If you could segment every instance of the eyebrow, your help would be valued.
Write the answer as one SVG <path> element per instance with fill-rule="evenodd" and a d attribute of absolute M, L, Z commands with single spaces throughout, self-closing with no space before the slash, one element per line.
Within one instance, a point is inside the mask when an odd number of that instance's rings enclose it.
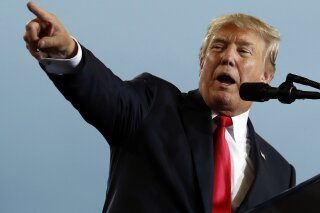
<path fill-rule="evenodd" d="M 254 43 L 247 41 L 243 39 L 241 39 L 235 43 L 238 45 L 245 46 L 253 46 L 254 44 Z M 229 40 L 224 38 L 214 38 L 212 41 L 212 43 L 229 43 Z"/>

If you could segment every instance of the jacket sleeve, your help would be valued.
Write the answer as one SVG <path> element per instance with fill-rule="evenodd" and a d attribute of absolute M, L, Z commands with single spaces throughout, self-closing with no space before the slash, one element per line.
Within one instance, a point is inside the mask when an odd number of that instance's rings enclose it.
<path fill-rule="evenodd" d="M 139 76 L 131 81 L 123 81 L 113 73 L 87 49 L 82 46 L 83 56 L 80 63 L 77 67 L 75 73 L 64 75 L 56 75 L 47 73 L 49 77 L 58 89 L 64 96 L 80 113 L 85 120 L 99 130 L 111 145 L 115 145 L 123 142 L 125 138 L 130 136 L 139 126 L 142 121 L 150 111 L 156 91 L 153 81 L 152 75 L 148 74 L 143 74 Z"/>

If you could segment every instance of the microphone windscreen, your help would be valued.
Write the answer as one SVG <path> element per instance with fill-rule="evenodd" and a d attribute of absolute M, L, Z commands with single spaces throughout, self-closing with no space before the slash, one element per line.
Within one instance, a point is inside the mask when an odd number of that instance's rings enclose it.
<path fill-rule="evenodd" d="M 261 102 L 269 100 L 268 94 L 268 90 L 270 87 L 269 85 L 264 83 L 259 82 L 257 83 L 245 83 L 241 84 L 239 92 L 240 94 L 241 99 L 245 100 L 246 101 L 257 101 Z"/>

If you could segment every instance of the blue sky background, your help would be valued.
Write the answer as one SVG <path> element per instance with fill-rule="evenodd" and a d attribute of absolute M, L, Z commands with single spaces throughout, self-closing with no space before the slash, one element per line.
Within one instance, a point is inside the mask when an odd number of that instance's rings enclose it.
<path fill-rule="evenodd" d="M 26 1 L 14 0 L 1 0 L 0 5 L 1 52 L 0 94 L 0 213 L 28 213 L 101 212 L 104 202 L 109 166 L 109 147 L 98 131 L 84 121 L 80 116 L 55 88 L 33 58 L 27 52 L 22 38 L 26 22 L 34 17 L 26 8 Z M 73 0 L 64 1 L 34 0 L 38 5 L 56 14 L 72 35 L 93 52 L 109 67 L 123 79 L 130 79 L 142 72 L 150 72 L 172 82 L 185 92 L 197 87 L 199 67 L 197 58 L 199 47 L 209 21 L 214 17 L 228 13 L 242 12 L 254 15 L 274 26 L 280 31 L 282 38 L 275 77 L 271 85 L 278 86 L 290 71 L 320 82 L 320 30 L 319 25 L 320 17 L 318 1 L 262 0 L 221 1 L 205 0 L 196 1 L 174 0 L 137 0 L 133 1 L 119 0 L 99 0 L 95 1 Z M 254 104 L 250 116 L 257 131 L 277 149 L 296 167 L 298 183 L 310 178 L 320 172 L 319 157 L 320 146 L 319 135 L 320 101 L 297 101 L 290 105 L 284 105 L 275 100 Z M 300 86 L 296 86 L 301 89 L 310 89 Z"/>

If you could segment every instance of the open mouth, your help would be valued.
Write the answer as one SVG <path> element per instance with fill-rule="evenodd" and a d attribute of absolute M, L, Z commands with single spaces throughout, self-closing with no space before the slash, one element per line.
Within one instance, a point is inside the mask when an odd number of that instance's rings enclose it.
<path fill-rule="evenodd" d="M 235 80 L 231 77 L 228 75 L 223 74 L 221 75 L 216 79 L 219 81 L 219 82 L 227 84 L 234 84 L 235 82 Z"/>

